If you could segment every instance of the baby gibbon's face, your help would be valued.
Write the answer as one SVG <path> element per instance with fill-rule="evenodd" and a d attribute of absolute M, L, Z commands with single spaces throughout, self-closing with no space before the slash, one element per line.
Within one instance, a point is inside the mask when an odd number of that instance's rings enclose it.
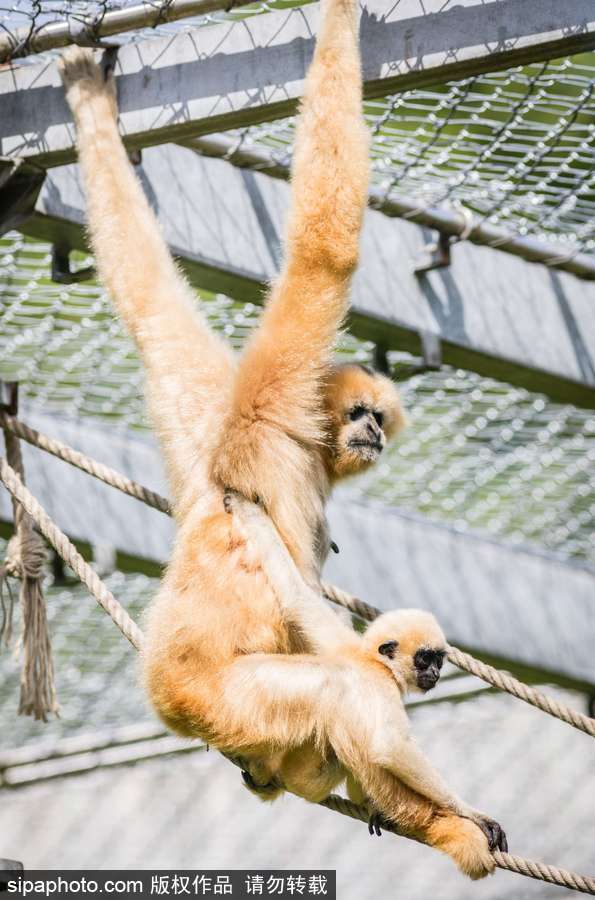
<path fill-rule="evenodd" d="M 384 664 L 392 673 L 405 690 L 426 692 L 433 688 L 439 680 L 442 666 L 446 655 L 446 643 L 444 635 L 433 615 L 425 611 L 412 609 L 395 611 L 381 615 L 368 627 L 363 639 L 366 652 Z"/>
<path fill-rule="evenodd" d="M 389 378 L 356 364 L 348 364 L 334 367 L 326 385 L 325 402 L 330 434 L 330 474 L 336 479 L 361 472 L 377 461 L 386 444 L 406 423 L 396 387 Z"/>

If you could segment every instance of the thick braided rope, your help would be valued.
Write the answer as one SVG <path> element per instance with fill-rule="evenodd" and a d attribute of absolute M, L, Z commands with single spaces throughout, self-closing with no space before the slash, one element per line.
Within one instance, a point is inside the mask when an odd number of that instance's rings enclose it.
<path fill-rule="evenodd" d="M 589 894 L 595 894 L 595 878 L 574 873 L 567 870 L 496 850 L 493 854 L 494 860 L 498 868 L 535 879 L 559 885 L 570 889 Z M 369 821 L 369 814 L 365 807 L 360 806 L 345 798 L 333 794 L 318 804 L 351 818 L 365 822 Z M 398 826 L 385 823 L 383 829 L 399 836 L 403 836 L 416 840 L 417 839 L 399 829 Z"/>
<path fill-rule="evenodd" d="M 588 735 L 595 737 L 595 719 L 588 717 L 557 701 L 545 694 L 525 684 L 508 674 L 484 663 L 455 647 L 448 645 L 448 658 L 455 665 L 503 691 L 516 697 L 548 714 L 565 722 Z M 332 585 L 323 584 L 324 596 L 329 600 L 350 610 L 364 620 L 371 621 L 381 614 L 381 611 L 352 596 L 346 592 Z"/>
<path fill-rule="evenodd" d="M 5 413 L 0 413 L 0 424 L 5 430 L 10 432 L 32 445 L 37 447 L 78 468 L 101 481 L 167 514 L 171 514 L 170 502 L 153 491 L 135 482 L 113 469 L 95 460 L 59 441 L 42 434 L 19 420 Z"/>
<path fill-rule="evenodd" d="M 455 647 L 448 646 L 448 658 L 452 663 L 500 689 L 567 723 L 590 736 L 595 737 L 595 719 L 580 713 L 505 673 L 487 665 Z"/>
<path fill-rule="evenodd" d="M 498 867 L 524 876 L 563 886 L 570 889 L 593 895 L 595 894 L 595 877 L 586 876 L 563 869 L 499 851 L 494 851 L 493 856 Z"/>
<path fill-rule="evenodd" d="M 90 566 L 84 560 L 73 545 L 50 518 L 38 502 L 23 484 L 16 472 L 10 467 L 4 458 L 0 456 L 0 479 L 13 497 L 33 519 L 48 541 L 87 587 L 121 632 L 137 650 L 142 649 L 143 636 L 141 631 Z M 595 878 L 584 876 L 517 856 L 495 851 L 494 858 L 497 867 L 579 891 L 595 895 Z M 370 818 L 367 809 L 337 795 L 331 795 L 318 804 L 346 816 L 365 822 Z M 394 824 L 384 828 L 395 834 L 409 837 Z M 239 767 L 244 767 L 240 758 L 228 756 L 229 760 Z"/>
<path fill-rule="evenodd" d="M 92 568 L 83 558 L 66 536 L 51 519 L 36 499 L 23 484 L 15 470 L 0 455 L 0 478 L 13 497 L 32 518 L 44 536 L 89 590 L 125 636 L 136 649 L 140 649 L 142 645 L 142 634 L 139 628 L 118 602 Z"/>

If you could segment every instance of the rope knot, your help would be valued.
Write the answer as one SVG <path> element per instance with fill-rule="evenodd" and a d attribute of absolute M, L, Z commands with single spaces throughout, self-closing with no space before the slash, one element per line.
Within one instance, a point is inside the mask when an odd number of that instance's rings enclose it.
<path fill-rule="evenodd" d="M 4 564 L 0 568 L 0 578 L 9 576 L 22 580 L 26 578 L 40 580 L 43 575 L 43 568 L 47 559 L 47 553 L 45 544 L 41 536 L 33 530 L 27 529 L 13 535 L 8 542 Z"/>
<path fill-rule="evenodd" d="M 15 531 L 9 542 L 4 565 L 0 569 L 0 603 L 4 619 L 0 625 L 0 639 L 9 644 L 12 637 L 13 596 L 7 577 L 11 576 L 20 579 L 20 600 L 23 627 L 22 638 L 22 663 L 19 712 L 46 721 L 49 713 L 58 713 L 58 707 L 55 690 L 52 654 L 46 607 L 42 587 L 44 565 L 46 561 L 46 548 L 43 539 L 35 530 L 33 520 L 13 495 L 13 507 Z M 24 469 L 19 439 L 4 428 L 8 464 L 12 466 L 16 477 L 23 483 Z M 8 609 L 5 602 L 4 591 L 5 585 L 9 595 Z"/>

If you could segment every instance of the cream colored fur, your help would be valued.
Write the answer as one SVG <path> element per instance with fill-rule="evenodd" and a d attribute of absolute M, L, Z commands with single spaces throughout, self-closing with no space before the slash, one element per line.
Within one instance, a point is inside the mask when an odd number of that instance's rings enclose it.
<path fill-rule="evenodd" d="M 431 614 L 417 610 L 401 610 L 383 614 L 370 625 L 362 637 L 346 628 L 346 641 L 321 654 L 337 666 L 338 691 L 333 698 L 340 704 L 346 682 L 361 686 L 360 696 L 351 694 L 349 702 L 358 702 L 352 713 L 360 716 L 364 710 L 373 726 L 364 755 L 357 744 L 352 743 L 341 752 L 338 744 L 311 739 L 303 745 L 272 756 L 268 760 L 254 759 L 247 764 L 255 786 L 253 792 L 266 801 L 273 800 L 286 789 L 313 802 L 323 800 L 345 780 L 350 799 L 369 806 L 371 814 L 378 810 L 412 836 L 448 854 L 463 872 L 475 879 L 494 870 L 494 862 L 483 834 L 474 823 L 486 818 L 455 797 L 416 745 L 410 733 L 409 722 L 402 698 L 407 691 L 418 691 L 414 661 L 415 652 L 425 647 L 443 651 L 447 644 L 439 625 Z M 398 647 L 393 660 L 379 653 L 378 648 L 387 641 L 398 641 Z M 369 766 L 370 754 L 378 766 Z M 389 804 L 393 815 L 383 813 Z M 344 762 L 350 756 L 351 765 Z"/>
<path fill-rule="evenodd" d="M 321 564 L 329 547 L 323 508 L 335 479 L 367 467 L 405 420 L 394 385 L 356 366 L 335 368 L 330 357 L 347 308 L 347 292 L 358 255 L 358 243 L 368 186 L 368 139 L 362 116 L 361 77 L 354 0 L 326 0 L 316 51 L 308 75 L 296 139 L 292 186 L 292 203 L 282 272 L 271 289 L 261 324 L 238 361 L 196 310 L 193 295 L 171 258 L 119 137 L 113 81 L 105 80 L 90 51 L 71 47 L 61 61 L 66 95 L 75 120 L 79 157 L 87 195 L 89 231 L 98 271 L 144 360 L 150 411 L 160 439 L 172 487 L 177 533 L 171 562 L 148 615 L 143 663 L 147 692 L 162 721 L 180 734 L 202 738 L 225 752 L 265 761 L 292 750 L 331 748 L 339 764 L 353 773 L 385 817 L 398 819 L 406 805 L 396 775 L 419 786 L 419 778 L 457 822 L 475 874 L 491 870 L 484 835 L 455 816 L 463 810 L 442 784 L 415 773 L 424 763 L 404 735 L 399 693 L 382 673 L 333 657 L 333 648 L 351 639 L 342 621 L 327 609 L 316 591 Z M 365 406 L 365 414 L 355 421 L 353 403 Z M 368 434 L 375 443 L 361 449 Z"/>

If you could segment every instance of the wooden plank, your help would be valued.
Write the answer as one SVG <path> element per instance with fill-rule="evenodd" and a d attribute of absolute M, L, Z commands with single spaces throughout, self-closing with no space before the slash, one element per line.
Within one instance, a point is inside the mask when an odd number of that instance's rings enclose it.
<path fill-rule="evenodd" d="M 130 148 L 168 142 L 292 115 L 303 91 L 303 81 L 312 53 L 319 20 L 319 5 L 314 4 L 124 45 L 118 52 L 117 76 L 123 134 Z M 495 0 L 462 0 L 446 7 L 442 0 L 401 0 L 396 4 L 370 0 L 361 12 L 360 27 L 366 97 L 379 97 L 389 93 L 590 49 L 595 46 L 595 6 L 588 0 Z M 73 131 L 55 61 L 0 70 L 0 155 L 25 157 L 42 166 L 60 165 L 74 158 Z"/>
<path fill-rule="evenodd" d="M 521 664 L 581 687 L 595 686 L 595 662 L 590 631 L 584 625 L 592 619 L 594 570 L 525 548 L 516 548 L 469 534 L 375 503 L 354 500 L 348 491 L 339 491 L 329 507 L 331 532 L 341 551 L 326 564 L 325 577 L 382 609 L 400 606 L 428 608 L 437 615 L 452 643 L 504 660 L 507 665 Z M 171 519 L 28 445 L 22 444 L 28 485 L 49 513 L 70 536 L 96 545 L 109 545 L 128 555 L 162 562 L 168 560 L 174 531 Z M 34 427 L 64 441 L 162 493 L 166 491 L 159 453 L 152 439 L 85 422 L 61 419 L 33 408 L 23 408 L 22 418 Z M 0 520 L 10 521 L 12 515 L 7 492 L 0 492 Z"/>
<path fill-rule="evenodd" d="M 451 267 L 418 278 L 413 272 L 430 234 L 426 230 L 369 209 L 366 215 L 362 241 L 361 264 L 353 282 L 351 326 L 352 333 L 388 348 L 420 352 L 419 332 L 428 332 L 441 338 L 444 362 L 504 380 L 580 406 L 595 408 L 595 356 L 592 349 L 595 332 L 595 285 L 491 249 L 461 243 L 453 247 Z M 234 168 L 224 161 L 202 157 L 187 149 L 174 145 L 146 150 L 138 174 L 159 217 L 166 238 L 197 286 L 248 301 L 260 301 L 264 286 L 278 270 L 284 219 L 289 199 L 288 185 L 260 173 Z M 68 241 L 72 246 L 83 247 L 84 200 L 75 165 L 49 171 L 34 217 L 22 227 L 27 233 L 50 240 Z"/>

